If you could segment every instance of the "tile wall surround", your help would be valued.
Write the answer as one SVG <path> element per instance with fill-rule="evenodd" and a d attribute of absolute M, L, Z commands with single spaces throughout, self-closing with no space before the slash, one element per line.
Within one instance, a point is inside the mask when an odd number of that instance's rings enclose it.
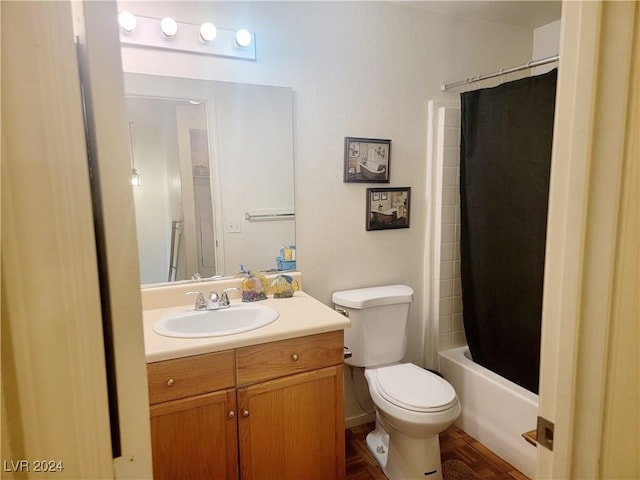
<path fill-rule="evenodd" d="M 441 232 L 440 239 L 440 247 L 438 311 L 438 350 L 444 350 L 467 344 L 463 324 L 461 285 L 460 246 L 460 194 L 459 190 L 460 166 L 460 108 L 442 107 L 438 112 L 437 148 L 439 165 L 442 169 L 442 185 L 440 221 Z"/>

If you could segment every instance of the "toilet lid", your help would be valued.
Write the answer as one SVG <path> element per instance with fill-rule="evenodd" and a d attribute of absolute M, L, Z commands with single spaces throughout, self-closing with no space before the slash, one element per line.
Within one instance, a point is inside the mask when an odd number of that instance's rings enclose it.
<path fill-rule="evenodd" d="M 457 401 L 455 390 L 446 380 L 411 363 L 405 363 L 391 366 L 378 368 L 376 378 L 377 389 L 381 396 L 391 403 L 409 410 L 421 412 L 438 412 L 451 408 Z"/>

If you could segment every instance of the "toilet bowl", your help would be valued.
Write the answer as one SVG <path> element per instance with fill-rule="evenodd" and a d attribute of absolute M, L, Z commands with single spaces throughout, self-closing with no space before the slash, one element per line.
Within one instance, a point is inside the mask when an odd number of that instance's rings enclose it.
<path fill-rule="evenodd" d="M 439 440 L 439 434 L 453 423 L 460 414 L 461 407 L 453 387 L 443 378 L 412 363 L 400 363 L 406 352 L 406 328 L 408 319 L 409 305 L 413 299 L 413 292 L 410 287 L 402 285 L 385 286 L 335 292 L 331 298 L 337 309 L 350 318 L 352 327 L 345 330 L 345 343 L 352 353 L 352 357 L 344 362 L 354 366 L 365 367 L 364 374 L 376 411 L 376 427 L 367 437 L 367 445 L 389 479 L 442 479 Z"/>
<path fill-rule="evenodd" d="M 411 363 L 405 363 L 375 368 L 365 369 L 365 377 L 368 383 L 370 393 L 375 405 L 382 410 L 389 423 L 413 436 L 425 436 L 431 434 L 438 434 L 450 425 L 456 419 L 460 412 L 460 405 L 453 387 L 442 378 Z"/>
<path fill-rule="evenodd" d="M 376 429 L 367 436 L 368 447 L 390 479 L 402 479 L 425 478 L 442 479 L 439 442 L 439 434 L 453 423 L 459 415 L 461 410 L 460 404 L 452 386 L 440 377 L 411 363 L 405 363 L 365 369 L 365 374 L 371 397 L 376 407 Z"/>

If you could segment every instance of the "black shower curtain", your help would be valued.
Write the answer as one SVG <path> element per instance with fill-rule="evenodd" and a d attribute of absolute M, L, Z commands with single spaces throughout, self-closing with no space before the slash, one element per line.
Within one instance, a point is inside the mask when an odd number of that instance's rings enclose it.
<path fill-rule="evenodd" d="M 548 198 L 557 69 L 546 74 L 514 81 L 495 87 L 461 94 L 462 123 L 460 176 L 461 210 L 461 267 L 464 325 L 469 348 L 474 361 L 533 392 L 538 394 L 542 299 Z"/>

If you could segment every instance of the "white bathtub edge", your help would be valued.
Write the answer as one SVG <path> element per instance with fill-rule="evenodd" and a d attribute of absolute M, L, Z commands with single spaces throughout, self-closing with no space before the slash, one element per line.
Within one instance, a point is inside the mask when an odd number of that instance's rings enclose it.
<path fill-rule="evenodd" d="M 505 379 L 468 359 L 463 353 L 469 348 L 465 346 L 439 352 L 440 371 L 445 378 L 453 386 L 462 405 L 462 413 L 456 422 L 457 426 L 530 478 L 534 478 L 536 474 L 537 449 L 525 441 L 520 435 L 535 428 L 538 408 L 537 395 Z"/>

